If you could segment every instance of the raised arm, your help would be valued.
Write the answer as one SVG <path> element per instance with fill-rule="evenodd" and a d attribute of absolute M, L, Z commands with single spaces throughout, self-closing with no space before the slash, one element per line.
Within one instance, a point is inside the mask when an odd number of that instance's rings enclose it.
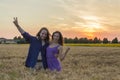
<path fill-rule="evenodd" d="M 61 61 L 63 61 L 65 58 L 67 54 L 70 49 L 71 48 L 67 48 L 64 54 L 63 51 L 63 47 L 61 47 L 63 46 L 59 47 L 59 56 Z"/>
<path fill-rule="evenodd" d="M 15 26 L 16 26 L 18 30 L 21 34 L 25 33 L 25 32 L 20 26 L 18 23 L 17 17 L 14 17 L 14 21 L 13 22 Z"/>

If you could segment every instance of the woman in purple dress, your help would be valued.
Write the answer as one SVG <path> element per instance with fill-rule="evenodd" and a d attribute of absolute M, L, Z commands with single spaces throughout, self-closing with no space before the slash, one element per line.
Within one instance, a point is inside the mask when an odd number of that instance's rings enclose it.
<path fill-rule="evenodd" d="M 66 51 L 63 55 L 62 52 L 63 48 L 62 50 L 63 42 L 63 37 L 61 33 L 62 32 L 57 31 L 53 33 L 52 36 L 52 40 L 50 44 L 47 48 L 47 52 L 46 55 L 47 59 L 48 69 L 50 69 L 52 71 L 61 71 L 61 67 L 60 60 L 62 61 L 62 59 L 63 61 L 69 49 L 68 47 Z"/>

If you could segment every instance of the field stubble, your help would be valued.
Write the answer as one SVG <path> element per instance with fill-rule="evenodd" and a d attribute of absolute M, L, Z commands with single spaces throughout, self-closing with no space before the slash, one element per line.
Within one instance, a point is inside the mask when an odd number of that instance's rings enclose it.
<path fill-rule="evenodd" d="M 66 57 L 66 58 L 62 63 L 63 70 L 59 73 L 55 72 L 51 72 L 47 70 L 46 71 L 42 70 L 35 72 L 34 72 L 31 70 L 24 67 L 24 63 L 28 52 L 28 49 L 29 45 L 24 45 L 10 44 L 4 45 L 6 44 L 1 44 L 0 47 L 0 80 L 120 80 L 120 48 L 118 47 L 94 47 L 70 46 L 71 49 Z M 66 45 L 64 48 L 66 49 Z"/>

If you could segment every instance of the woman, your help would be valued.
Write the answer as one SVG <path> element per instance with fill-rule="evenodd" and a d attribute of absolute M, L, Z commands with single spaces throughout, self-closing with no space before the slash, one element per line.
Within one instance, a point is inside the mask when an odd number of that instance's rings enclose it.
<path fill-rule="evenodd" d="M 47 48 L 47 53 L 46 54 L 47 58 L 48 68 L 49 69 L 52 71 L 56 70 L 57 71 L 61 71 L 61 65 L 59 59 L 62 61 L 62 59 L 63 61 L 67 53 L 70 48 L 67 48 L 66 52 L 64 54 L 62 53 L 63 47 L 63 37 L 61 33 L 62 32 L 57 31 L 53 33 L 52 36 L 52 40 L 50 44 Z"/>
<path fill-rule="evenodd" d="M 18 23 L 17 17 L 15 17 L 13 22 L 19 31 L 26 40 L 27 41 L 31 44 L 30 45 L 28 54 L 25 64 L 25 66 L 31 68 L 35 68 L 35 67 L 37 63 L 38 62 L 42 63 L 41 68 L 43 66 L 44 69 L 48 68 L 47 67 L 46 53 L 46 49 L 49 44 L 49 33 L 48 29 L 44 27 L 40 29 L 40 30 L 37 34 L 36 36 L 32 36 L 28 33 L 23 30 Z"/>

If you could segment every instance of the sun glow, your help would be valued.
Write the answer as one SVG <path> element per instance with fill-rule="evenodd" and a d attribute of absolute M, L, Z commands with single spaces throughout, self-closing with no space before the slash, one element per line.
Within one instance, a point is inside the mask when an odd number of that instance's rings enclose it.
<path fill-rule="evenodd" d="M 100 29 L 102 28 L 99 23 L 89 23 L 85 25 L 84 24 L 85 30 L 83 31 L 88 32 L 95 32 Z"/>
<path fill-rule="evenodd" d="M 96 16 L 80 16 L 86 21 L 84 25 L 83 25 L 85 28 L 85 30 L 83 31 L 88 32 L 95 32 L 100 29 L 102 28 L 100 24 L 100 18 L 99 18 Z"/>
<path fill-rule="evenodd" d="M 91 32 L 86 32 L 85 34 L 88 39 L 93 39 L 94 38 L 94 34 Z"/>
<path fill-rule="evenodd" d="M 91 28 L 97 29 L 101 28 L 100 24 L 98 23 L 90 23 L 87 25 Z"/>
<path fill-rule="evenodd" d="M 98 21 L 100 19 L 96 16 L 80 16 L 84 19 L 87 20 L 91 20 Z"/>

